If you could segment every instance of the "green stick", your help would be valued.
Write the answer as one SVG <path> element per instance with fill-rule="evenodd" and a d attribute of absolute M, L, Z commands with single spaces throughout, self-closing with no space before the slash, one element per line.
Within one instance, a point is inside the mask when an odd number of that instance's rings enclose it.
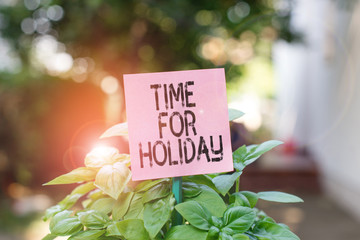
<path fill-rule="evenodd" d="M 177 204 L 181 203 L 183 201 L 182 186 L 182 177 L 174 177 L 173 179 L 172 186 L 172 190 L 174 194 L 175 198 Z M 175 215 L 173 221 L 173 225 L 181 225 L 182 223 L 182 218 L 180 214 L 176 211 L 175 210 Z"/>
<path fill-rule="evenodd" d="M 238 177 L 236 181 L 236 185 L 235 192 L 239 192 L 240 186 L 240 177 Z"/>

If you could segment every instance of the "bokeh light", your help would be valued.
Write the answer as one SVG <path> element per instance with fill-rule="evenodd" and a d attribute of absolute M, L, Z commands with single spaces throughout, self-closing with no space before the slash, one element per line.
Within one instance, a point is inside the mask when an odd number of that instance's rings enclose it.
<path fill-rule="evenodd" d="M 40 3 L 40 0 L 24 0 L 24 4 L 27 9 L 30 10 L 34 10 L 39 7 Z"/>
<path fill-rule="evenodd" d="M 48 8 L 46 13 L 48 18 L 54 21 L 58 21 L 61 20 L 64 14 L 63 8 L 61 6 L 55 5 L 53 5 Z"/>
<path fill-rule="evenodd" d="M 224 39 L 219 37 L 208 36 L 204 38 L 201 47 L 201 56 L 205 59 L 210 60 L 214 64 L 219 66 L 224 64 L 230 62 L 235 65 L 239 65 L 245 63 L 251 59 L 254 53 L 253 47 L 254 41 L 249 41 L 244 38 L 239 40 L 235 38 Z"/>
<path fill-rule="evenodd" d="M 106 76 L 106 77 L 102 79 L 101 84 L 101 89 L 107 94 L 113 94 L 117 92 L 119 87 L 118 79 L 112 76 Z"/>
<path fill-rule="evenodd" d="M 39 68 L 43 68 L 51 75 L 57 76 L 67 72 L 72 68 L 73 64 L 73 59 L 71 55 L 65 52 L 65 48 L 63 44 L 59 43 L 53 36 L 49 35 L 44 35 L 35 39 L 34 44 L 34 56 L 33 54 L 34 59 L 38 65 Z"/>
<path fill-rule="evenodd" d="M 30 34 L 34 33 L 36 29 L 37 23 L 37 22 L 33 20 L 35 19 L 29 18 L 27 18 L 23 19 L 21 23 L 21 27 L 22 31 L 26 34 Z"/>
<path fill-rule="evenodd" d="M 234 6 L 228 9 L 227 14 L 228 17 L 231 22 L 236 23 L 240 22 L 242 19 L 249 15 L 250 11 L 250 7 L 249 4 L 243 1 L 242 1 L 240 2 L 239 2 Z"/>

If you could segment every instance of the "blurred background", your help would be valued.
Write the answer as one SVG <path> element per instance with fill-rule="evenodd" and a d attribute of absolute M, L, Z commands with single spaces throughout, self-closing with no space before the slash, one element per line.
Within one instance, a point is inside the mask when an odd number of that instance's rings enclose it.
<path fill-rule="evenodd" d="M 244 173 L 240 187 L 251 191 L 280 190 L 297 194 L 306 200 L 303 204 L 289 205 L 260 202 L 260 206 L 278 221 L 288 224 L 303 240 L 324 239 L 359 239 L 360 229 L 360 136 L 360 74 L 358 66 L 360 62 L 360 4 L 357 0 L 239 0 L 235 1 L 225 0 L 124 1 L 114 0 L 69 1 L 53 0 L 0 0 L 0 240 L 39 240 L 48 233 L 48 224 L 40 220 L 45 209 L 64 197 L 73 186 L 41 186 L 46 182 L 83 164 L 84 155 L 101 142 L 98 138 L 112 124 L 126 121 L 122 74 L 132 73 L 200 69 L 220 67 L 225 68 L 229 106 L 244 111 L 246 115 L 231 125 L 233 148 L 272 139 L 285 141 L 282 146 L 266 155 Z M 105 141 L 124 152 L 128 151 L 126 139 L 116 138 Z"/>

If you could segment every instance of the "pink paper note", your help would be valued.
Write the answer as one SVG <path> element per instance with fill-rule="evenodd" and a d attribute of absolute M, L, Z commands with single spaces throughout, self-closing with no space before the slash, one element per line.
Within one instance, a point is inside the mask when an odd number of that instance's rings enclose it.
<path fill-rule="evenodd" d="M 124 75 L 125 95 L 128 124 L 131 161 L 131 166 L 133 174 L 133 180 L 140 180 L 223 172 L 232 171 L 233 167 L 229 125 L 224 69 L 209 69 L 205 70 L 199 70 L 168 72 L 136 74 L 130 74 Z"/>

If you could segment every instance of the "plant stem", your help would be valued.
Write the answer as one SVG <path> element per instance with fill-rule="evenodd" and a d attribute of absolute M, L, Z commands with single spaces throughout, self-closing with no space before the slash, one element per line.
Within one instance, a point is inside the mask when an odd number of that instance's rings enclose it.
<path fill-rule="evenodd" d="M 241 177 L 237 178 L 236 183 L 236 187 L 235 192 L 239 192 L 240 184 L 240 178 Z"/>
<path fill-rule="evenodd" d="M 178 204 L 182 202 L 183 201 L 182 186 L 182 177 L 174 177 L 172 180 L 172 190 L 174 194 L 174 196 L 176 200 L 176 204 Z M 176 211 L 175 214 L 173 221 L 173 225 L 181 225 L 183 221 L 183 220 L 180 214 Z"/>

